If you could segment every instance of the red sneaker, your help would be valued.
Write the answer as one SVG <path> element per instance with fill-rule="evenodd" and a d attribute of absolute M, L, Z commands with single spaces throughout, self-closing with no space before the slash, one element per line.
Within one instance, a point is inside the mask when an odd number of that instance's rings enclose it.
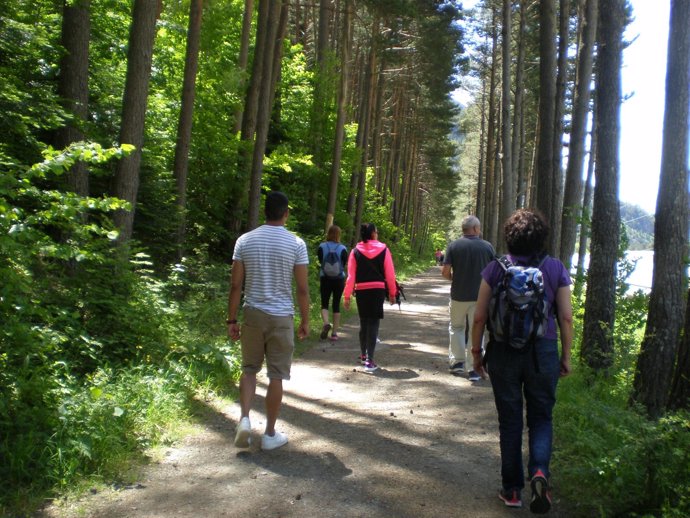
<path fill-rule="evenodd" d="M 515 489 L 509 490 L 501 489 L 498 494 L 499 498 L 503 501 L 506 506 L 516 508 L 522 507 L 522 503 L 520 493 L 520 491 Z"/>
<path fill-rule="evenodd" d="M 551 492 L 548 483 L 548 481 L 541 470 L 537 470 L 531 480 L 532 497 L 530 503 L 530 512 L 537 514 L 543 514 L 548 512 L 551 507 Z"/>

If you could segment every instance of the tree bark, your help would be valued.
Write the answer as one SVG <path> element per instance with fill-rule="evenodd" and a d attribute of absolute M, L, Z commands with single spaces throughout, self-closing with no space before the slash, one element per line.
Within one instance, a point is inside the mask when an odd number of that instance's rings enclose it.
<path fill-rule="evenodd" d="M 242 28 L 240 44 L 240 49 L 238 59 L 238 69 L 245 77 L 248 63 L 248 55 L 251 32 L 251 25 L 254 6 L 254 0 L 245 0 L 245 5 L 242 22 Z M 241 132 L 243 115 L 243 107 L 241 104 L 235 112 L 233 133 Z"/>
<path fill-rule="evenodd" d="M 502 198 L 496 244 L 500 246 L 504 241 L 503 223 L 515 209 L 515 193 L 512 162 L 511 123 L 510 105 L 511 101 L 511 13 L 512 7 L 511 0 L 503 0 L 502 47 L 502 113 L 501 117 L 502 125 Z M 502 245 L 497 248 L 503 249 Z"/>
<path fill-rule="evenodd" d="M 583 184 L 582 177 L 585 155 L 585 144 L 587 132 L 587 118 L 590 107 L 590 97 L 593 62 L 593 51 L 596 33 L 598 6 L 598 0 L 586 0 L 585 10 L 580 19 L 581 32 L 582 36 L 578 54 L 575 92 L 569 145 L 569 149 L 563 205 L 560 258 L 569 270 L 574 252 L 576 238 L 577 220 L 582 208 L 582 190 Z"/>
<path fill-rule="evenodd" d="M 581 355 L 585 363 L 595 370 L 604 370 L 612 365 L 614 348 L 613 335 L 615 316 L 615 294 L 620 224 L 620 216 L 618 196 L 619 178 L 619 159 L 622 43 L 625 20 L 624 0 L 611 0 L 605 9 L 601 9 L 598 27 L 599 37 L 599 56 L 596 92 L 597 98 L 597 135 L 596 180 L 592 218 L 592 230 Z"/>
<path fill-rule="evenodd" d="M 368 159 L 368 145 L 370 129 L 373 83 L 375 79 L 375 72 L 377 68 L 377 62 L 378 56 L 376 39 L 379 31 L 380 23 L 380 19 L 378 15 L 374 18 L 372 29 L 369 57 L 366 68 L 363 87 L 361 91 L 362 107 L 359 121 L 362 131 L 358 133 L 358 145 L 361 155 L 359 165 L 356 205 L 354 223 L 355 229 L 355 233 L 358 234 L 362 219 L 366 189 L 366 178 Z"/>
<path fill-rule="evenodd" d="M 346 117 L 346 112 L 345 108 L 348 95 L 348 91 L 352 37 L 352 25 L 353 7 L 352 0 L 345 0 L 345 12 L 343 17 L 342 38 L 340 53 L 341 68 L 340 72 L 335 134 L 332 163 L 330 177 L 325 232 L 333 224 L 337 199 L 338 184 L 344 141 L 344 132 Z"/>
<path fill-rule="evenodd" d="M 186 230 L 186 209 L 189 151 L 191 139 L 194 109 L 196 77 L 197 76 L 203 6 L 203 0 L 191 0 L 183 82 L 180 115 L 178 123 L 173 172 L 176 181 L 177 195 L 177 204 L 179 216 L 177 235 L 177 248 L 178 260 L 182 259 Z"/>
<path fill-rule="evenodd" d="M 63 17 L 61 37 L 61 42 L 64 52 L 60 62 L 60 71 L 58 79 L 58 94 L 64 107 L 72 118 L 66 125 L 57 131 L 56 140 L 56 148 L 64 148 L 75 142 L 85 140 L 82 128 L 88 116 L 88 98 L 89 94 L 88 79 L 90 27 L 90 0 L 79 0 L 69 2 L 65 0 L 63 4 Z M 87 167 L 84 162 L 78 160 L 67 173 L 67 180 L 69 188 L 80 196 L 89 196 L 89 184 Z"/>
<path fill-rule="evenodd" d="M 690 410 L 690 289 L 686 295 L 686 306 L 683 336 L 680 343 L 669 400 L 668 410 Z"/>
<path fill-rule="evenodd" d="M 559 37 L 554 121 L 553 162 L 553 177 L 552 216 L 550 240 L 550 249 L 557 255 L 560 251 L 562 202 L 563 198 L 563 177 L 562 164 L 564 125 L 565 101 L 568 82 L 568 57 L 570 14 L 570 0 L 560 0 L 559 17 Z"/>
<path fill-rule="evenodd" d="M 329 69 L 328 62 L 331 20 L 333 7 L 332 0 L 319 0 L 319 16 L 318 37 L 316 51 L 316 72 L 311 119 L 312 139 L 313 137 L 312 148 L 315 166 L 320 170 L 323 166 L 324 158 L 322 154 L 325 127 L 326 127 L 328 96 Z"/>
<path fill-rule="evenodd" d="M 576 272 L 576 282 L 574 290 L 574 294 L 576 298 L 580 297 L 584 282 L 585 262 L 585 258 L 587 251 L 587 243 L 590 235 L 591 223 L 591 215 L 592 195 L 593 187 L 592 183 L 594 175 L 596 150 L 596 123 L 591 131 L 591 143 L 589 157 L 588 168 L 585 183 L 583 201 L 580 213 L 580 225 L 579 234 L 578 257 Z M 593 120 L 596 122 L 596 115 Z"/>
<path fill-rule="evenodd" d="M 479 149 L 479 159 L 477 173 L 477 192 L 474 212 L 479 218 L 481 223 L 484 224 L 486 211 L 486 206 L 484 202 L 485 198 L 485 186 L 486 182 L 485 163 L 485 154 L 484 152 L 486 139 L 487 101 L 487 84 L 486 75 L 482 73 L 482 88 L 480 122 Z"/>
<path fill-rule="evenodd" d="M 553 199 L 555 191 L 553 164 L 554 132 L 556 85 L 555 14 L 555 0 L 540 0 L 540 35 L 539 39 L 540 55 L 539 137 L 537 161 L 536 198 L 536 206 L 544 215 L 551 226 L 553 226 Z M 549 249 L 549 253 L 554 254 L 553 250 Z"/>
<path fill-rule="evenodd" d="M 274 60 L 280 58 L 279 28 L 281 24 L 281 14 L 284 2 L 278 1 L 270 1 L 268 7 L 269 11 L 266 26 L 264 53 L 254 56 L 261 61 L 261 78 L 258 107 L 256 119 L 256 132 L 252 157 L 249 187 L 249 200 L 247 230 L 251 230 L 257 227 L 259 223 L 259 215 L 261 203 L 261 194 L 263 163 L 271 117 L 272 101 L 274 97 L 276 81 L 275 72 L 276 65 Z"/>
<path fill-rule="evenodd" d="M 672 0 L 671 7 L 668 49 L 661 170 L 654 226 L 654 267 L 647 322 L 636 371 L 634 383 L 633 399 L 643 405 L 651 417 L 659 417 L 666 409 L 683 322 L 684 287 L 687 281 L 688 233 L 688 116 L 690 77 L 690 2 L 686 0 Z M 680 368 L 675 375 L 681 377 L 688 374 Z"/>
<path fill-rule="evenodd" d="M 498 39 L 497 28 L 497 19 L 496 10 L 493 8 L 493 13 L 494 25 L 492 31 L 492 52 L 490 70 L 490 80 L 488 108 L 487 139 L 486 155 L 484 203 L 485 208 L 483 225 L 487 240 L 498 246 L 496 229 L 492 223 L 497 218 L 496 214 L 498 209 L 496 205 L 492 203 L 497 187 L 495 180 L 496 178 L 496 148 L 497 136 L 496 125 L 498 116 L 496 107 L 497 59 L 497 43 Z"/>
<path fill-rule="evenodd" d="M 524 82 L 525 44 L 526 14 L 525 0 L 520 0 L 519 5 L 520 19 L 519 23 L 518 40 L 518 52 L 516 65 L 515 82 L 515 91 L 513 125 L 512 146 L 512 171 L 513 179 L 516 180 L 516 192 L 514 195 L 513 203 L 517 206 L 524 206 L 519 200 L 524 199 L 525 182 L 524 181 L 524 171 L 521 166 L 525 152 L 522 143 L 524 136 Z"/>
<path fill-rule="evenodd" d="M 136 149 L 128 156 L 121 159 L 116 166 L 113 195 L 130 203 L 130 210 L 119 210 L 114 213 L 113 220 L 120 233 L 118 240 L 121 244 L 131 239 L 139 184 L 141 150 L 143 143 L 145 118 L 152 61 L 152 53 L 156 30 L 156 22 L 159 12 L 159 3 L 148 0 L 134 0 L 132 22 L 130 31 L 125 88 L 123 98 L 122 120 L 119 140 L 120 144 L 132 144 Z"/>

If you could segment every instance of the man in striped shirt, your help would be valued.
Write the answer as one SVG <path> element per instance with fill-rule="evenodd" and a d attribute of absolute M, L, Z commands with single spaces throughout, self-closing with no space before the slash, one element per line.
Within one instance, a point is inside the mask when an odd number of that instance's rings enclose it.
<path fill-rule="evenodd" d="M 292 295 L 292 278 L 296 280 L 296 293 L 301 318 L 297 333 L 301 340 L 309 334 L 308 256 L 305 242 L 284 227 L 289 214 L 288 199 L 282 192 L 274 191 L 266 196 L 265 207 L 266 223 L 238 238 L 234 250 L 228 312 L 228 334 L 234 340 L 241 339 L 242 361 L 242 374 L 240 380 L 240 396 L 241 418 L 236 430 L 235 445 L 239 447 L 249 447 L 251 440 L 251 428 L 249 414 L 256 391 L 256 378 L 265 358 L 269 383 L 265 399 L 266 413 L 266 426 L 260 442 L 263 450 L 275 449 L 287 443 L 287 435 L 274 429 L 280 409 L 283 393 L 283 380 L 289 380 L 294 342 L 294 307 Z M 243 285 L 244 289 L 243 322 L 241 327 L 237 321 Z"/>

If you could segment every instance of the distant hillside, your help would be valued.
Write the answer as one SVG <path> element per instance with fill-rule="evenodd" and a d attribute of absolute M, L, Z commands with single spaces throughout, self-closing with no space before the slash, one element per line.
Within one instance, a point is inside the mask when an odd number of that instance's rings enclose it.
<path fill-rule="evenodd" d="M 620 208 L 621 220 L 625 225 L 629 241 L 628 250 L 649 250 L 653 249 L 654 228 L 654 215 L 647 212 L 638 206 L 629 204 L 621 201 Z"/>

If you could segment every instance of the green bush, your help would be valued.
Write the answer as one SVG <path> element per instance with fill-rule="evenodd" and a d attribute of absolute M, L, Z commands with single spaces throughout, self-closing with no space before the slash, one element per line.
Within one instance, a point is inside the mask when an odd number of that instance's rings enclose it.
<path fill-rule="evenodd" d="M 690 510 L 690 415 L 676 413 L 654 423 L 628 405 L 628 392 L 617 390 L 617 378 L 596 378 L 582 368 L 571 377 L 561 381 L 554 417 L 556 441 L 554 456 L 555 484 L 567 501 L 577 503 L 574 507 L 577 516 L 688 516 Z"/>
<path fill-rule="evenodd" d="M 637 358 L 646 320 L 648 297 L 640 292 L 628 295 L 625 279 L 631 268 L 623 262 L 620 269 L 617 293 L 614 364 L 606 373 L 595 373 L 578 362 L 584 307 L 584 300 L 574 300 L 575 332 L 573 352 L 574 374 L 560 381 L 554 416 L 555 443 L 553 465 L 554 481 L 558 494 L 570 503 L 573 515 L 586 517 L 597 516 L 652 516 L 677 517 L 690 515 L 690 415 L 681 413 L 674 414 L 657 421 L 649 421 L 644 412 L 629 405 Z"/>

